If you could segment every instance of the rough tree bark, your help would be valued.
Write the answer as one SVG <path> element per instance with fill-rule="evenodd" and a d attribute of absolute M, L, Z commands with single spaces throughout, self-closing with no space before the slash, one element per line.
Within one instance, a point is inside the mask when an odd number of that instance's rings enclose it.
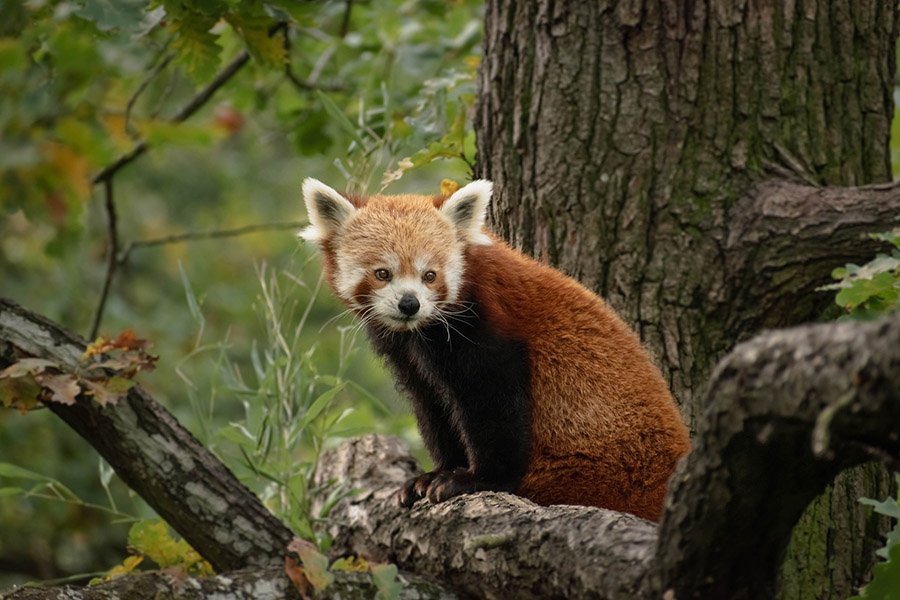
<path fill-rule="evenodd" d="M 873 255 L 875 247 L 859 235 L 895 225 L 900 205 L 896 187 L 831 188 L 889 181 L 889 142 L 898 19 L 897 3 L 836 0 L 734 0 L 586 2 L 543 0 L 487 0 L 484 54 L 475 126 L 479 151 L 476 175 L 495 181 L 492 223 L 514 245 L 563 269 L 599 292 L 634 325 L 658 359 L 692 429 L 697 427 L 701 397 L 712 367 L 735 343 L 766 327 L 779 327 L 818 318 L 830 296 L 812 293 L 834 267 Z M 794 553 L 797 559 L 823 560 L 814 547 L 845 559 L 827 571 L 848 574 L 842 582 L 825 582 L 807 597 L 844 597 L 869 569 L 879 528 L 869 521 L 866 544 L 849 539 L 867 521 L 864 509 L 846 498 L 887 494 L 890 483 L 882 469 L 844 476 L 809 520 L 835 524 Z M 811 563 L 789 569 L 787 573 L 814 572 L 819 566 Z"/>
<path fill-rule="evenodd" d="M 190 600 L 302 600 L 282 568 L 260 567 L 203 578 L 189 577 L 177 572 L 150 572 L 121 577 L 110 582 L 88 587 L 74 586 L 39 588 L 22 588 L 0 596 L 0 600 L 161 600 L 167 599 Z M 315 596 L 317 600 L 371 600 L 377 592 L 368 576 L 360 573 L 341 573 L 325 591 Z M 404 577 L 398 600 L 454 600 L 455 596 L 435 585 L 418 578 L 408 579 Z"/>

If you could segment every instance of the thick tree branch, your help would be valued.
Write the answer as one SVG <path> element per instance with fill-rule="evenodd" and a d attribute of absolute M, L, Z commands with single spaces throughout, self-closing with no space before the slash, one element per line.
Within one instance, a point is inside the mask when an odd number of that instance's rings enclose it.
<path fill-rule="evenodd" d="M 48 407 L 74 429 L 101 454 L 123 480 L 219 571 L 282 562 L 286 547 L 293 536 L 227 468 L 176 421 L 174 417 L 136 385 L 118 405 L 103 407 L 83 396 L 72 407 L 50 402 Z M 15 353 L 50 359 L 65 369 L 74 371 L 85 348 L 85 342 L 49 321 L 22 308 L 8 300 L 0 299 L 0 369 L 15 360 Z"/>
<path fill-rule="evenodd" d="M 346 482 L 361 493 L 340 502 L 329 514 L 336 552 L 348 551 L 379 560 L 394 562 L 402 569 L 432 576 L 446 582 L 462 595 L 483 598 L 639 598 L 641 594 L 656 538 L 656 525 L 636 517 L 602 509 L 567 506 L 541 507 L 510 494 L 484 493 L 455 498 L 435 507 L 422 500 L 411 509 L 400 509 L 394 495 L 401 484 L 418 471 L 407 447 L 395 438 L 369 436 L 345 443 L 324 455 L 318 477 L 321 483 L 333 480 Z"/>
<path fill-rule="evenodd" d="M 232 572 L 213 577 L 199 578 L 184 576 L 176 571 L 144 573 L 119 577 L 107 583 L 88 587 L 73 586 L 42 588 L 30 587 L 17 589 L 1 596 L 2 600 L 154 600 L 162 598 L 177 598 L 181 600 L 284 600 L 301 598 L 281 568 L 259 568 Z M 318 600 L 370 600 L 377 592 L 370 575 L 361 573 L 337 573 L 334 582 L 314 597 Z M 435 585 L 416 577 L 401 576 L 402 588 L 398 597 L 402 600 L 450 600 L 454 597 Z"/>
<path fill-rule="evenodd" d="M 817 314 L 831 303 L 831 294 L 816 293 L 815 288 L 831 282 L 830 272 L 835 268 L 849 262 L 862 263 L 873 257 L 880 245 L 865 235 L 900 226 L 900 182 L 859 187 L 813 187 L 785 181 L 768 181 L 759 185 L 733 207 L 728 218 L 728 231 L 724 246 L 725 262 L 725 281 L 732 282 L 729 331 L 738 332 L 755 331 L 782 323 L 808 319 L 809 314 Z"/>
<path fill-rule="evenodd" d="M 805 507 L 843 470 L 874 457 L 859 445 L 878 450 L 875 454 L 897 461 L 900 453 L 900 316 L 872 323 L 850 322 L 802 327 L 766 333 L 738 347 L 715 369 L 692 452 L 673 480 L 668 509 L 661 528 L 657 553 L 659 590 L 673 589 L 678 599 L 755 598 L 774 597 L 775 576 L 793 527 Z"/>

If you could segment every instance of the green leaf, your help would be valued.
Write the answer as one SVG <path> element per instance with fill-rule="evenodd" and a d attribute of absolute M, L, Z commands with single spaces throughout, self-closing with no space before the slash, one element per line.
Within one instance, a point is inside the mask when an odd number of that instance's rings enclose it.
<path fill-rule="evenodd" d="M 81 4 L 75 11 L 76 15 L 93 23 L 101 31 L 121 30 L 125 32 L 136 31 L 141 24 L 144 14 L 145 0 L 84 0 L 75 4 Z"/>
<path fill-rule="evenodd" d="M 373 582 L 377 589 L 376 600 L 395 600 L 399 598 L 402 588 L 397 579 L 398 569 L 396 565 L 390 564 L 371 565 L 371 570 Z"/>
<path fill-rule="evenodd" d="M 860 498 L 859 502 L 866 505 L 873 506 L 875 512 L 900 520 L 900 505 L 894 498 L 889 498 L 883 501 L 879 501 L 869 498 Z"/>
<path fill-rule="evenodd" d="M 0 487 L 0 497 L 17 495 L 24 494 L 25 492 L 24 488 L 12 487 Z"/>
<path fill-rule="evenodd" d="M 850 600 L 900 600 L 900 545 L 895 545 L 890 549 L 888 561 L 877 564 L 873 569 L 873 577 L 871 582 L 863 588 L 862 593 Z"/>
<path fill-rule="evenodd" d="M 309 406 L 299 423 L 297 427 L 302 430 L 307 426 L 323 412 L 331 401 L 340 391 L 344 389 L 345 383 L 341 384 L 328 390 L 322 394 Z"/>
<path fill-rule="evenodd" d="M 0 379 L 0 407 L 5 407 L 14 408 L 24 413 L 39 405 L 39 398 L 41 391 L 41 387 L 30 373 L 19 376 Z"/>
<path fill-rule="evenodd" d="M 286 60 L 283 38 L 278 34 L 270 36 L 268 31 L 276 23 L 263 13 L 251 15 L 236 13 L 230 13 L 225 17 L 246 43 L 248 50 L 255 61 L 263 66 L 271 68 L 283 68 Z"/>
<path fill-rule="evenodd" d="M 174 123 L 167 121 L 152 121 L 141 124 L 138 128 L 142 135 L 153 146 L 164 145 L 209 145 L 215 141 L 220 134 L 216 129 L 208 125 L 185 123 Z"/>
<path fill-rule="evenodd" d="M 326 111 L 329 115 L 361 149 L 365 149 L 366 146 L 359 134 L 356 126 L 354 126 L 339 107 L 334 102 L 329 96 L 320 90 L 316 90 L 317 95 Z"/>
<path fill-rule="evenodd" d="M 22 479 L 45 482 L 50 482 L 55 481 L 51 478 L 9 463 L 0 463 L 0 476 L 11 478 Z"/>
<path fill-rule="evenodd" d="M 209 31 L 215 25 L 216 19 L 204 18 L 200 15 L 195 16 L 187 16 L 182 19 L 171 19 L 170 28 L 176 35 L 172 45 L 177 52 L 177 60 L 196 82 L 204 82 L 209 80 L 214 76 L 220 65 L 220 54 L 222 49 L 218 42 L 218 36 Z"/>

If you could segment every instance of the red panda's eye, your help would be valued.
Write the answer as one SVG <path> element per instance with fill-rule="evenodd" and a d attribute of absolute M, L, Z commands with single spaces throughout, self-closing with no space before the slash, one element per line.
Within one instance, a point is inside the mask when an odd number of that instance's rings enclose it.
<path fill-rule="evenodd" d="M 374 274 L 377 279 L 381 281 L 390 281 L 392 277 L 390 271 L 386 269 L 381 268 L 374 270 Z"/>
<path fill-rule="evenodd" d="M 424 273 L 422 278 L 425 283 L 433 283 L 436 279 L 436 273 L 433 271 L 428 271 Z"/>

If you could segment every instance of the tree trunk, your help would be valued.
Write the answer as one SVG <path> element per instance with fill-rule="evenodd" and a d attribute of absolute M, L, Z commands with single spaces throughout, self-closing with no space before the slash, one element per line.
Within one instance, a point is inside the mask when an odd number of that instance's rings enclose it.
<path fill-rule="evenodd" d="M 897 3 L 841 0 L 733 0 L 584 2 L 488 0 L 483 61 L 475 126 L 479 151 L 476 175 L 495 181 L 492 223 L 513 245 L 564 270 L 604 296 L 636 329 L 657 358 L 692 430 L 698 426 L 704 387 L 713 365 L 736 343 L 764 327 L 777 327 L 818 318 L 831 296 L 814 292 L 834 267 L 873 255 L 874 244 L 857 240 L 862 232 L 887 229 L 900 210 L 895 187 L 886 188 L 891 204 L 877 204 L 878 188 L 834 189 L 819 186 L 853 186 L 890 180 L 889 141 L 898 18 Z M 816 557 L 818 548 L 832 561 L 815 598 L 841 597 L 870 570 L 882 524 L 867 519 L 867 509 L 846 498 L 884 495 L 890 486 L 885 472 L 869 470 L 843 476 L 800 526 L 794 558 Z M 793 565 L 786 573 L 811 572 L 810 565 Z M 839 572 L 842 584 L 823 581 Z M 864 530 L 868 535 L 864 544 L 853 538 Z"/>

